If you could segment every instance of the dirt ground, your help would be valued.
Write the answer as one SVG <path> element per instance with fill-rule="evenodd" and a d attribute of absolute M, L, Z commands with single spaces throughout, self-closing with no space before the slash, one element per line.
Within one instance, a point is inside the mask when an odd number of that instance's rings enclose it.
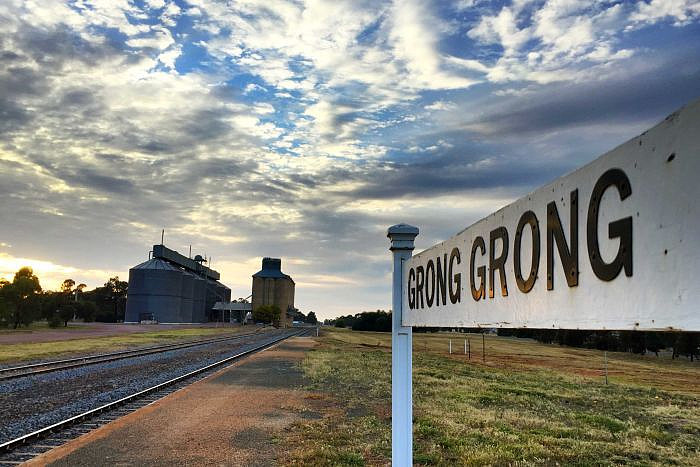
<path fill-rule="evenodd" d="M 0 344 L 38 343 L 60 341 L 84 338 L 104 337 L 137 333 L 152 332 L 173 329 L 179 329 L 223 326 L 238 327 L 228 324 L 215 323 L 205 324 L 188 324 L 184 325 L 170 324 L 160 324 L 156 325 L 142 324 L 91 323 L 90 323 L 70 323 L 69 328 L 20 330 L 0 333 Z"/>
<path fill-rule="evenodd" d="M 260 466 L 275 465 L 277 453 L 283 450 L 276 444 L 286 427 L 296 421 L 321 416 L 313 408 L 316 395 L 302 389 L 304 378 L 298 364 L 305 354 L 316 343 L 310 338 L 293 338 L 236 364 L 148 406 L 40 456 L 25 465 L 81 466 L 112 465 L 170 466 L 175 465 L 237 465 Z"/>

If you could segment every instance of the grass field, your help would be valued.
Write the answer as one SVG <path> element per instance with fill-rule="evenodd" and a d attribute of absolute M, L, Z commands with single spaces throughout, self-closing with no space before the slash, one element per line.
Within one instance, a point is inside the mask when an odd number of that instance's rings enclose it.
<path fill-rule="evenodd" d="M 5 365 L 11 362 L 48 359 L 61 356 L 96 353 L 121 350 L 150 345 L 172 343 L 182 340 L 194 340 L 222 334 L 233 334 L 239 332 L 253 332 L 261 328 L 229 328 L 196 327 L 198 328 L 172 329 L 93 338 L 80 338 L 46 342 L 6 344 L 0 345 L 0 363 Z"/>
<path fill-rule="evenodd" d="M 533 341 L 486 336 L 486 362 L 482 362 L 481 335 L 469 335 L 473 359 L 456 353 L 447 355 L 448 339 L 453 338 L 453 352 L 463 352 L 464 334 L 414 334 L 414 462 L 426 465 L 700 465 L 700 364 L 609 352 L 610 385 L 603 382 L 603 352 L 539 344 Z M 295 424 L 283 442 L 290 448 L 282 462 L 294 465 L 384 465 L 391 461 L 390 404 L 390 335 L 326 329 L 316 350 L 310 351 L 302 365 L 322 417 Z"/>
<path fill-rule="evenodd" d="M 5 328 L 0 327 L 0 335 L 4 334 L 25 333 L 40 331 L 44 331 L 51 330 L 59 328 L 51 328 L 46 321 L 36 321 L 26 326 L 21 326 L 16 329 L 11 327 Z M 71 331 L 80 329 L 80 326 L 75 324 L 69 323 L 68 327 L 61 326 L 60 329 L 68 332 Z"/>

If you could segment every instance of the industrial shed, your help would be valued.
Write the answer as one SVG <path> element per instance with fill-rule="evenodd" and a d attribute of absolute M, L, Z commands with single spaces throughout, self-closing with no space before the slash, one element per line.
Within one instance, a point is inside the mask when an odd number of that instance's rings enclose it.
<path fill-rule="evenodd" d="M 214 304 L 218 302 L 230 302 L 231 290 L 219 281 L 219 273 L 203 265 L 204 260 L 199 255 L 192 259 L 162 245 L 154 245 L 150 259 L 130 269 L 129 274 L 129 288 L 127 300 L 125 323 L 137 323 L 143 321 L 153 321 L 161 323 L 200 323 L 210 321 L 212 316 Z"/>

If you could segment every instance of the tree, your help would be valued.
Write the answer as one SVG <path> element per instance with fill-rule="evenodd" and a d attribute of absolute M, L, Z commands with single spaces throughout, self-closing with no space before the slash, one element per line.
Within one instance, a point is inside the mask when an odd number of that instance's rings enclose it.
<path fill-rule="evenodd" d="M 11 312 L 12 314 L 11 319 L 15 329 L 21 324 L 28 326 L 34 319 L 35 315 L 34 311 L 37 304 L 36 296 L 42 290 L 38 278 L 30 267 L 22 267 L 15 275 L 9 291 L 7 292 L 12 306 Z"/>
<path fill-rule="evenodd" d="M 351 315 L 346 315 L 348 316 L 341 316 L 333 320 L 329 323 L 336 327 L 343 328 L 352 327 L 353 324 L 355 320 L 355 316 Z"/>
<path fill-rule="evenodd" d="M 5 327 L 9 326 L 12 316 L 10 299 L 9 298 L 10 293 L 11 283 L 4 279 L 0 277 L 0 326 Z"/>
<path fill-rule="evenodd" d="M 125 307 L 128 290 L 128 282 L 119 280 L 118 275 L 109 279 L 107 283 L 102 287 L 97 288 L 93 291 L 85 293 L 85 296 L 90 298 L 97 304 L 100 309 L 97 315 L 97 321 L 116 322 L 123 320 L 124 318 Z"/>
<path fill-rule="evenodd" d="M 280 320 L 281 312 L 280 308 L 276 305 L 262 305 L 253 311 L 253 319 L 257 322 L 261 322 L 269 324 L 273 324 L 278 325 Z"/>
<path fill-rule="evenodd" d="M 64 324 L 64 327 L 67 327 L 68 321 L 72 320 L 76 313 L 76 308 L 73 303 L 68 302 L 61 305 L 57 312 L 61 322 Z"/>
<path fill-rule="evenodd" d="M 64 280 L 61 286 L 61 292 L 67 295 L 71 294 L 75 285 L 75 281 L 72 279 L 67 279 L 65 280 Z"/>
<path fill-rule="evenodd" d="M 391 314 L 383 310 L 378 310 L 374 312 L 363 312 L 355 316 L 355 320 L 352 324 L 352 330 L 362 331 L 391 332 Z"/>
<path fill-rule="evenodd" d="M 674 345 L 674 355 L 684 355 L 689 357 L 691 362 L 694 361 L 694 357 L 700 354 L 700 333 L 696 332 L 682 332 L 677 335 Z"/>
<path fill-rule="evenodd" d="M 90 322 L 94 321 L 96 317 L 99 310 L 96 304 L 90 301 L 83 300 L 75 303 L 77 317 L 83 319 L 84 322 Z"/>
<path fill-rule="evenodd" d="M 318 322 L 318 320 L 314 312 L 312 311 L 310 311 L 306 317 L 305 322 L 308 323 L 313 324 L 317 324 Z"/>

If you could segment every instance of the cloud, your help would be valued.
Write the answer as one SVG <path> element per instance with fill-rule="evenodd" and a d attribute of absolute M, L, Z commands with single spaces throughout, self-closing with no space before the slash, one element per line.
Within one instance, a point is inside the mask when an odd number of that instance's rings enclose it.
<path fill-rule="evenodd" d="M 636 10 L 632 14 L 630 18 L 633 21 L 652 24 L 658 21 L 668 19 L 672 20 L 675 26 L 682 26 L 691 22 L 700 16 L 700 3 L 695 0 L 651 0 L 638 2 Z"/>
<path fill-rule="evenodd" d="M 622 47 L 626 33 L 671 17 L 677 25 L 687 24 L 697 17 L 699 9 L 697 2 L 686 1 L 654 2 L 649 3 L 640 2 L 636 5 L 604 2 L 594 3 L 582 1 L 547 1 L 540 5 L 527 2 L 516 2 L 491 13 L 483 15 L 467 33 L 468 37 L 483 45 L 499 45 L 502 50 L 495 61 L 488 65 L 487 78 L 496 83 L 526 80 L 542 84 L 557 82 L 582 82 L 609 73 L 609 63 L 626 60 L 635 54 L 635 49 Z"/>
<path fill-rule="evenodd" d="M 699 93 L 696 3 L 679 4 L 586 2 L 461 2 L 447 6 L 435 2 L 314 1 L 254 0 L 238 2 L 105 1 L 32 3 L 12 0 L 0 3 L 0 240 L 13 254 L 3 253 L 7 275 L 23 260 L 38 265 L 44 285 L 71 277 L 94 286 L 144 260 L 164 227 L 168 246 L 212 255 L 237 296 L 249 296 L 250 278 L 264 256 L 282 256 L 284 270 L 298 279 L 297 304 L 322 316 L 388 307 L 389 263 L 385 227 L 403 221 L 420 225 L 419 248 L 432 245 L 530 189 L 573 168 L 641 130 Z"/>
<path fill-rule="evenodd" d="M 500 104 L 491 105 L 489 111 L 471 117 L 463 123 L 462 128 L 485 134 L 516 138 L 526 135 L 550 133 L 565 128 L 580 128 L 590 125 L 642 122 L 646 125 L 654 124 L 659 115 L 666 114 L 700 96 L 700 65 L 691 58 L 700 55 L 700 47 L 694 46 L 678 52 L 677 56 L 667 56 L 664 60 L 651 61 L 645 58 L 630 64 L 624 73 L 610 76 L 604 81 L 597 80 L 576 85 L 560 83 L 541 90 L 524 93 L 519 97 L 502 100 Z M 684 72 L 669 77 L 666 71 L 670 69 L 678 69 Z M 634 80 L 629 79 L 630 74 L 634 75 Z"/>
<path fill-rule="evenodd" d="M 173 70 L 176 68 L 175 65 L 177 59 L 181 56 L 182 52 L 182 46 L 175 46 L 171 47 L 162 53 L 158 56 L 158 60 L 165 66 Z"/>
<path fill-rule="evenodd" d="M 267 89 L 262 86 L 258 85 L 254 83 L 250 83 L 245 86 L 244 90 L 244 94 L 248 94 L 255 91 L 263 92 L 267 92 Z M 291 95 L 287 94 L 288 95 L 291 97 Z"/>
<path fill-rule="evenodd" d="M 391 26 L 388 35 L 390 43 L 393 47 L 393 55 L 405 68 L 407 72 L 405 77 L 407 85 L 421 88 L 444 89 L 467 88 L 480 81 L 451 73 L 443 68 L 443 59 L 437 47 L 440 37 L 439 33 L 442 28 L 440 24 L 423 3 L 410 0 L 396 1 L 392 9 Z"/>
<path fill-rule="evenodd" d="M 174 40 L 169 30 L 164 28 L 157 27 L 152 29 L 149 33 L 145 34 L 140 37 L 133 38 L 126 41 L 126 44 L 135 48 L 150 48 L 160 50 L 164 50 L 174 44 Z"/>
<path fill-rule="evenodd" d="M 425 106 L 424 109 L 434 111 L 452 110 L 456 108 L 456 105 L 452 102 L 439 100 Z"/>
<path fill-rule="evenodd" d="M 490 44 L 500 44 L 503 48 L 506 56 L 518 53 L 522 46 L 532 37 L 533 33 L 530 28 L 519 29 L 516 20 L 516 15 L 513 10 L 504 6 L 496 16 L 483 16 L 480 21 L 476 26 L 469 30 L 468 36 L 483 43 Z"/>

